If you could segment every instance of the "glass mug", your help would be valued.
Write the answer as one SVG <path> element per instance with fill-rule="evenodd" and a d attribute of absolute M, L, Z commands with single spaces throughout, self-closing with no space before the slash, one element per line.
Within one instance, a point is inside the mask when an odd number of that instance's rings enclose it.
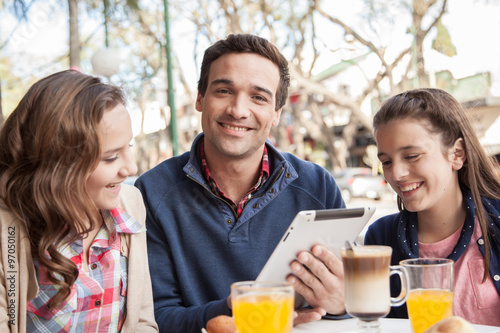
<path fill-rule="evenodd" d="M 404 269 L 400 266 L 390 266 L 392 252 L 392 248 L 388 246 L 366 245 L 368 246 L 355 246 L 352 251 L 345 248 L 341 248 L 341 254 L 344 270 L 345 298 L 345 305 L 347 313 L 352 316 L 358 318 L 358 332 L 380 332 L 380 325 L 379 318 L 386 316 L 390 311 L 391 306 L 399 306 L 405 303 L 407 295 L 408 277 Z M 401 281 L 402 288 L 399 296 L 394 298 L 390 296 L 390 275 L 397 274 Z"/>
<path fill-rule="evenodd" d="M 430 258 L 418 258 L 400 261 L 400 265 L 407 271 L 409 278 L 409 294 L 407 300 L 407 306 L 410 322 L 414 333 L 421 333 L 437 322 L 453 315 L 454 277 L 454 272 L 453 267 L 454 261 L 450 259 Z"/>
<path fill-rule="evenodd" d="M 231 299 L 233 316 L 238 333 L 291 333 L 293 324 L 294 298 L 295 293 L 294 289 L 291 285 L 285 282 L 270 282 L 244 281 L 231 284 Z"/>

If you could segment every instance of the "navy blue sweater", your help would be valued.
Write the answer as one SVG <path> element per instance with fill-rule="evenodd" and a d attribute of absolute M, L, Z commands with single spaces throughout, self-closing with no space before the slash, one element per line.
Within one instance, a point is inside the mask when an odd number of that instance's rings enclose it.
<path fill-rule="evenodd" d="M 290 154 L 281 154 L 267 141 L 271 172 L 269 179 L 251 198 L 238 219 L 233 209 L 221 198 L 212 193 L 200 170 L 199 149 L 200 135 L 195 139 L 191 151 L 163 162 L 137 179 L 136 185 L 142 192 L 147 211 L 148 251 L 155 307 L 155 317 L 161 332 L 199 333 L 209 319 L 222 314 L 232 315 L 225 299 L 230 295 L 230 286 L 233 282 L 255 279 L 296 214 L 302 210 L 345 208 L 340 192 L 332 176 L 323 168 L 310 162 L 303 161 Z"/>

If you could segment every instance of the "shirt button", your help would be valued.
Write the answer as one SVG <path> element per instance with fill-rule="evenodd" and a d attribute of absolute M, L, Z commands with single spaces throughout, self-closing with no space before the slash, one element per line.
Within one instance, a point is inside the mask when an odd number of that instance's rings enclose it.
<path fill-rule="evenodd" d="M 97 268 L 97 264 L 95 263 L 91 265 L 91 269 L 94 270 Z"/>
<path fill-rule="evenodd" d="M 272 187 L 269 191 L 269 193 L 274 193 L 275 191 L 274 187 L 273 189 Z"/>
<path fill-rule="evenodd" d="M 233 224 L 232 223 L 232 219 L 229 219 L 225 222 L 229 225 Z"/>
<path fill-rule="evenodd" d="M 493 279 L 496 281 L 500 281 L 500 275 L 494 275 Z"/>
<path fill-rule="evenodd" d="M 484 240 L 483 239 L 479 239 L 478 242 L 479 245 L 484 245 Z"/>
<path fill-rule="evenodd" d="M 286 179 L 287 178 L 290 178 L 291 176 L 291 172 L 290 174 L 289 172 L 285 174 Z"/>
<path fill-rule="evenodd" d="M 253 208 L 258 208 L 259 206 L 256 202 L 253 206 Z"/>
<path fill-rule="evenodd" d="M 101 301 L 100 300 L 96 300 L 95 302 L 95 306 L 98 307 L 101 305 Z"/>

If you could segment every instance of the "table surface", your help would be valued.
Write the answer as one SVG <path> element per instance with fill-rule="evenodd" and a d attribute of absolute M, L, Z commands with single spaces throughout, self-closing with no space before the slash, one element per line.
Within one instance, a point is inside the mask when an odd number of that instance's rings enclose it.
<path fill-rule="evenodd" d="M 345 320 L 322 320 L 305 324 L 298 325 L 292 329 L 292 333 L 308 332 L 321 333 L 341 333 L 350 332 L 355 333 L 357 326 L 357 319 L 347 319 Z M 408 319 L 399 319 L 384 318 L 380 319 L 381 325 L 381 329 L 383 333 L 412 333 L 411 327 Z M 477 333 L 500 333 L 500 327 L 480 325 L 473 325 Z"/>

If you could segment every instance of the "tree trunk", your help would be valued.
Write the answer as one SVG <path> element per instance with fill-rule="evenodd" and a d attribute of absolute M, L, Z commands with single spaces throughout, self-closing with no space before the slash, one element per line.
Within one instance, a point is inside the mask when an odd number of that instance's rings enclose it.
<path fill-rule="evenodd" d="M 69 10 L 69 53 L 70 67 L 71 69 L 80 70 L 80 41 L 79 37 L 78 16 L 78 0 L 68 0 Z"/>

